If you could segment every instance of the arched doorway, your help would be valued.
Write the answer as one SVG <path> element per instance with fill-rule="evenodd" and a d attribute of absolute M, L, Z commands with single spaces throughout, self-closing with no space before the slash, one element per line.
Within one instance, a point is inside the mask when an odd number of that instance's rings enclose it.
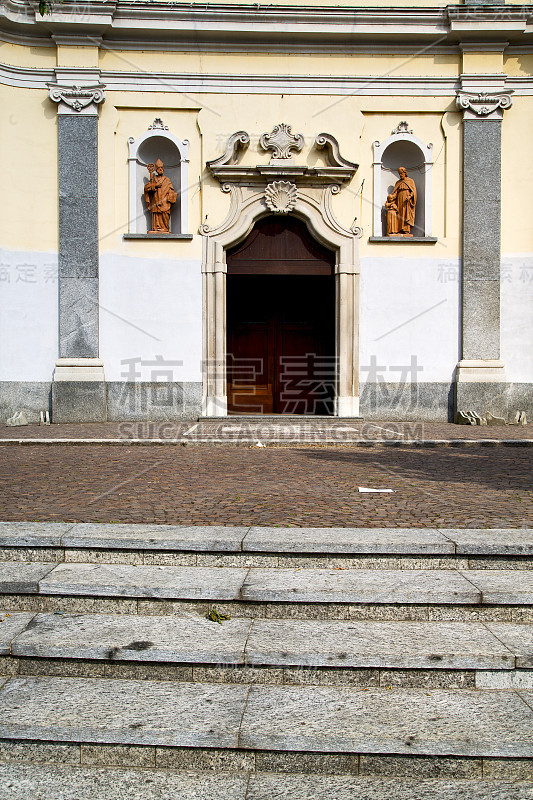
<path fill-rule="evenodd" d="M 226 251 L 227 273 L 226 299 L 227 319 L 227 380 L 228 414 L 294 414 L 327 415 L 335 413 L 337 366 L 335 354 L 335 253 L 316 241 L 309 232 L 304 222 L 294 217 L 274 215 L 259 219 L 246 239 Z"/>

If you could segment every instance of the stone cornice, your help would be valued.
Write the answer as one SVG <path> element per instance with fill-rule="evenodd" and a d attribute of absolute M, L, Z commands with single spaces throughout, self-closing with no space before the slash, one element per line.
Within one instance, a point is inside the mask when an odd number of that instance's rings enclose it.
<path fill-rule="evenodd" d="M 422 42 L 455 45 L 464 37 L 477 40 L 498 38 L 516 42 L 532 41 L 533 5 L 479 6 L 450 5 L 446 7 L 358 7 L 288 5 L 177 3 L 143 0 L 85 0 L 82 6 L 72 2 L 54 3 L 53 14 L 41 18 L 35 2 L 30 3 L 19 0 L 0 0 L 0 31 L 42 41 L 46 36 L 88 37 L 104 36 L 104 47 L 108 39 L 118 48 L 122 39 L 131 47 L 137 42 L 145 45 L 188 44 L 193 32 L 195 48 L 231 41 L 234 36 L 238 42 L 260 47 L 269 42 L 276 47 L 286 44 L 298 48 L 306 43 L 311 50 L 318 44 L 342 45 L 391 43 Z"/>

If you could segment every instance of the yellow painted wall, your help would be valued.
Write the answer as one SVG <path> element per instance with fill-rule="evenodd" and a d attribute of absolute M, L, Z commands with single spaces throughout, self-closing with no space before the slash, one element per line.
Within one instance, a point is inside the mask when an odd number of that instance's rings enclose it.
<path fill-rule="evenodd" d="M 4 172 L 4 196 L 0 218 L 0 241 L 5 249 L 37 250 L 41 251 L 58 250 L 58 192 L 56 104 L 49 102 L 47 90 L 26 90 L 0 85 L 0 102 L 3 112 L 0 116 L 0 151 Z"/>
<path fill-rule="evenodd" d="M 119 51 L 101 48 L 100 55 L 100 69 L 138 72 L 143 71 L 164 72 L 211 73 L 247 75 L 277 74 L 310 75 L 360 75 L 437 76 L 442 77 L 459 75 L 460 69 L 460 54 L 445 55 L 437 54 L 408 55 L 346 54 L 338 53 L 330 55 L 311 54 L 206 52 Z"/>
<path fill-rule="evenodd" d="M 32 46 L 17 45 L 0 41 L 0 63 L 16 66 L 30 67 L 53 68 L 56 64 L 56 47 Z"/>
<path fill-rule="evenodd" d="M 504 114 L 502 126 L 502 252 L 506 254 L 517 253 L 533 253 L 533 233 L 531 203 L 531 198 L 533 183 L 533 153 L 528 144 L 533 124 L 533 97 L 514 97 L 513 106 Z"/>

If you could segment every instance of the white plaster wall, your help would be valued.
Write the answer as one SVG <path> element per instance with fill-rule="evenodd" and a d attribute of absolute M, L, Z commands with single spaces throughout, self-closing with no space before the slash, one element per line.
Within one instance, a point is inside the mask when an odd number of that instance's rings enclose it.
<path fill-rule="evenodd" d="M 460 274 L 458 260 L 429 258 L 421 253 L 415 260 L 392 254 L 382 257 L 365 257 L 361 259 L 360 372 L 361 382 L 382 380 L 386 382 L 401 382 L 412 378 L 398 367 L 411 367 L 411 356 L 416 356 L 416 364 L 423 369 L 417 373 L 417 382 L 451 382 L 459 354 L 459 304 Z M 376 371 L 367 369 L 373 363 L 382 369 Z M 387 245 L 388 250 L 393 250 L 393 245 Z"/>
<path fill-rule="evenodd" d="M 501 357 L 505 365 L 506 378 L 510 382 L 533 382 L 533 254 L 529 253 L 518 256 L 503 256 L 501 268 Z"/>
<path fill-rule="evenodd" d="M 51 381 L 58 353 L 58 267 L 57 254 L 50 252 L 38 252 L 2 249 L 0 251 L 0 381 Z"/>
<path fill-rule="evenodd" d="M 170 380 L 179 382 L 201 381 L 202 333 L 202 286 L 200 261 L 141 258 L 105 253 L 100 260 L 100 355 L 103 360 L 106 379 L 111 381 L 128 380 L 129 365 L 120 363 L 127 359 L 142 359 L 142 362 L 155 361 L 158 355 L 165 361 L 182 361 L 184 365 L 166 364 L 159 366 L 136 362 L 137 381 Z M 154 375 L 160 369 L 165 375 Z"/>

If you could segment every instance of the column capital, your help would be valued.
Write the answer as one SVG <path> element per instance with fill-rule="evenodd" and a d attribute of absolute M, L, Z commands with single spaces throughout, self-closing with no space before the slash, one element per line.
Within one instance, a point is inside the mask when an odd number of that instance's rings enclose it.
<path fill-rule="evenodd" d="M 494 93 L 480 92 L 468 92 L 459 90 L 457 93 L 456 102 L 458 110 L 463 111 L 464 119 L 501 119 L 503 115 L 503 111 L 511 107 L 512 103 L 512 90 Z"/>
<path fill-rule="evenodd" d="M 95 116 L 98 112 L 98 104 L 105 101 L 105 85 L 99 82 L 99 70 L 92 70 L 79 74 L 72 70 L 56 70 L 56 81 L 48 84 L 50 101 L 58 103 L 58 115 L 74 115 Z"/>

